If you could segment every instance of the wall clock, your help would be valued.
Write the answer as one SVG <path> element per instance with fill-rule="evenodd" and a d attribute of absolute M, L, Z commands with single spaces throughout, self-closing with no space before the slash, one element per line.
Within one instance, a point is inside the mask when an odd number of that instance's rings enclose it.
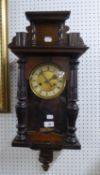
<path fill-rule="evenodd" d="M 26 17 L 30 22 L 30 26 L 26 27 L 27 32 L 17 32 L 15 37 L 14 37 L 9 45 L 9 47 L 14 54 L 19 58 L 18 61 L 19 68 L 18 69 L 18 89 L 17 93 L 18 101 L 16 105 L 16 113 L 18 121 L 17 130 L 18 128 L 17 134 L 12 143 L 12 146 L 23 147 L 28 147 L 36 150 L 40 150 L 40 154 L 39 159 L 43 166 L 44 170 L 48 170 L 49 164 L 53 159 L 53 150 L 70 149 L 80 149 L 81 147 L 76 135 L 76 126 L 75 126 L 79 108 L 77 104 L 77 67 L 79 62 L 78 59 L 88 48 L 84 43 L 79 33 L 72 33 L 68 32 L 69 28 L 65 23 L 65 20 L 69 18 L 70 11 L 61 11 L 57 12 L 53 11 L 51 12 L 26 12 Z"/>

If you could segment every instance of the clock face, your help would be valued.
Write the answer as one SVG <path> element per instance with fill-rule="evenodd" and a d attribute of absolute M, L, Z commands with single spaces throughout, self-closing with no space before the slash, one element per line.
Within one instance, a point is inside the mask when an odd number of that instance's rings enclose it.
<path fill-rule="evenodd" d="M 43 99 L 52 99 L 60 95 L 63 91 L 66 84 L 65 72 L 58 67 L 57 65 L 51 64 L 44 64 L 40 65 L 34 69 L 32 71 L 30 75 L 29 80 L 30 87 L 33 93 L 39 97 Z"/>

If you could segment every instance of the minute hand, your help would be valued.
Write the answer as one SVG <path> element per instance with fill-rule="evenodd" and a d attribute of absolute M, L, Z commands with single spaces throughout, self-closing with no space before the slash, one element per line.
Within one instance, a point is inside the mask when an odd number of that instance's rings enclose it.
<path fill-rule="evenodd" d="M 41 75 L 44 77 L 45 81 L 43 82 L 48 83 L 52 88 L 52 85 L 49 81 L 44 74 Z"/>

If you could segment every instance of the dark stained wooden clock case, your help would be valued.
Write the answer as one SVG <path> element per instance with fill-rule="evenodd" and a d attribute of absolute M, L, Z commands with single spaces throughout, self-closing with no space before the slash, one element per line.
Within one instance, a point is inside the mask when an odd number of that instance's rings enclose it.
<path fill-rule="evenodd" d="M 16 107 L 16 113 L 18 121 L 17 130 L 17 135 L 13 141 L 11 146 L 24 147 L 28 147 L 36 150 L 40 150 L 40 155 L 39 159 L 43 164 L 44 170 L 47 170 L 51 161 L 52 163 L 53 157 L 53 150 L 70 149 L 80 149 L 80 144 L 76 136 L 76 128 L 75 126 L 79 108 L 77 104 L 77 67 L 79 62 L 78 59 L 88 48 L 84 43 L 82 39 L 78 33 L 68 33 L 69 27 L 65 25 L 65 20 L 69 18 L 70 11 L 58 11 L 56 12 L 26 12 L 26 17 L 30 22 L 30 26 L 27 27 L 26 42 L 24 46 L 22 45 L 18 46 L 16 42 L 16 35 L 13 39 L 9 46 L 11 50 L 18 58 L 18 66 L 19 64 L 18 73 L 18 89 L 17 93 L 18 101 Z M 66 74 L 66 79 L 67 83 L 65 88 L 62 94 L 58 97 L 54 99 L 49 100 L 45 100 L 38 97 L 31 91 L 29 84 L 29 77 L 30 73 L 35 67 L 42 63 L 49 63 L 56 64 L 61 67 Z M 53 121 L 55 125 L 50 132 L 48 129 L 43 126 L 43 122 L 46 121 L 45 116 L 49 113 L 54 115 Z"/>

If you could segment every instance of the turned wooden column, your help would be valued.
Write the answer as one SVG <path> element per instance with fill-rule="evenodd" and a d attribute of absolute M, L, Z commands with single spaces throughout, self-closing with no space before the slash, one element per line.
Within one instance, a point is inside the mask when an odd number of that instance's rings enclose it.
<path fill-rule="evenodd" d="M 73 143 L 73 144 L 77 142 L 77 139 L 75 134 L 76 128 L 75 124 L 76 124 L 77 117 L 79 109 L 77 103 L 77 67 L 79 62 L 78 61 L 78 60 L 73 58 L 73 59 L 70 60 L 70 80 L 69 84 L 68 97 L 68 103 L 67 107 L 68 119 L 68 128 L 67 137 L 66 141 L 69 143 Z"/>
<path fill-rule="evenodd" d="M 27 106 L 28 108 L 27 103 L 27 85 L 24 75 L 24 69 L 26 61 L 22 58 L 19 58 L 18 63 L 18 88 L 17 95 L 18 101 L 16 107 L 16 111 L 18 122 L 17 127 L 18 131 L 17 129 L 17 135 L 15 139 L 15 141 L 24 142 L 25 142 L 26 138 L 26 130 L 27 126 L 26 128 L 27 118 Z"/>

